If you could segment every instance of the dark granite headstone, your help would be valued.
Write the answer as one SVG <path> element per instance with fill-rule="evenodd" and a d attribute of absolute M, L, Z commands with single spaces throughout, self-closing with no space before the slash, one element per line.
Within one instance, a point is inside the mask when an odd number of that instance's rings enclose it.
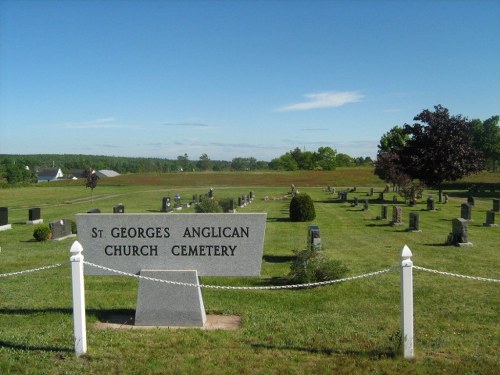
<path fill-rule="evenodd" d="M 463 203 L 461 206 L 461 218 L 467 220 L 472 220 L 472 206 L 468 203 Z"/>
<path fill-rule="evenodd" d="M 124 205 L 120 204 L 113 207 L 113 213 L 123 213 L 125 212 Z"/>
<path fill-rule="evenodd" d="M 472 196 L 468 196 L 467 201 L 467 203 L 471 205 L 471 206 L 475 206 L 475 198 Z"/>
<path fill-rule="evenodd" d="M 8 208 L 6 207 L 0 207 L 0 226 L 3 226 L 8 224 Z"/>
<path fill-rule="evenodd" d="M 413 232 L 420 232 L 419 218 L 419 214 L 415 212 L 410 212 L 409 217 L 409 226 L 408 231 Z"/>
<path fill-rule="evenodd" d="M 435 202 L 433 198 L 431 197 L 430 196 L 427 200 L 427 210 L 432 211 L 436 210 L 435 209 Z"/>
<path fill-rule="evenodd" d="M 368 211 L 369 209 L 369 201 L 367 198 L 364 203 L 363 209 L 364 211 Z"/>
<path fill-rule="evenodd" d="M 486 222 L 482 224 L 484 225 L 482 226 L 493 227 L 497 226 L 499 225 L 495 224 L 495 211 L 491 210 L 486 212 Z"/>
<path fill-rule="evenodd" d="M 170 211 L 171 209 L 170 197 L 163 197 L 162 200 L 162 206 L 161 211 L 164 212 Z"/>
<path fill-rule="evenodd" d="M 380 192 L 379 195 L 379 200 L 383 202 L 385 201 L 384 192 Z"/>
<path fill-rule="evenodd" d="M 92 214 L 101 213 L 100 209 L 98 208 L 92 208 L 88 210 L 87 213 Z"/>
<path fill-rule="evenodd" d="M 41 209 L 38 207 L 33 207 L 35 208 L 30 208 L 28 213 L 29 219 L 30 221 L 39 220 L 41 217 Z"/>
<path fill-rule="evenodd" d="M 388 206 L 386 205 L 382 205 L 381 208 L 381 219 L 383 220 L 387 220 L 388 216 Z"/>
<path fill-rule="evenodd" d="M 55 221 L 49 224 L 52 235 L 52 239 L 55 240 L 62 239 L 72 235 L 71 220 L 69 219 L 64 219 L 56 221 Z"/>
<path fill-rule="evenodd" d="M 493 199 L 493 211 L 496 212 L 500 212 L 500 199 Z"/>

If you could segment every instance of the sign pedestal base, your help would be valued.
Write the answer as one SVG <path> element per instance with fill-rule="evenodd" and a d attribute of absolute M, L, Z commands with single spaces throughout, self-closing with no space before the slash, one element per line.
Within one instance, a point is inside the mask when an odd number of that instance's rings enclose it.
<path fill-rule="evenodd" d="M 145 279 L 140 279 L 135 320 L 135 325 L 140 326 L 166 326 L 189 327 L 203 327 L 206 321 L 206 316 L 200 287 L 186 286 L 152 281 Z M 198 275 L 197 271 L 141 270 L 140 275 L 153 278 L 171 281 L 194 284 L 199 284 Z"/>

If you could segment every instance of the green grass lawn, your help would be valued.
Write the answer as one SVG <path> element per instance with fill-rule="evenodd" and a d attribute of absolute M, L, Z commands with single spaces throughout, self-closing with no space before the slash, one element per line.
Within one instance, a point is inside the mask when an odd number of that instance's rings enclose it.
<path fill-rule="evenodd" d="M 88 354 L 78 358 L 74 355 L 70 268 L 65 266 L 24 275 L 0 278 L 0 374 L 109 374 L 349 374 L 353 373 L 458 374 L 500 374 L 500 309 L 499 284 L 450 277 L 414 270 L 415 360 L 405 360 L 398 353 L 400 318 L 399 271 L 377 276 L 318 288 L 274 291 L 202 290 L 207 314 L 240 315 L 244 321 L 240 330 L 220 331 L 154 329 L 146 331 L 97 329 L 94 325 L 105 314 L 120 311 L 134 313 L 137 298 L 138 280 L 124 277 L 89 276 L 85 278 L 86 288 Z M 183 198 L 205 193 L 214 185 L 216 198 L 232 197 L 254 191 L 256 200 L 238 212 L 268 212 L 261 278 L 234 278 L 202 277 L 202 284 L 261 286 L 278 284 L 287 276 L 294 250 L 305 248 L 308 225 L 314 224 L 320 227 L 323 251 L 329 257 L 340 260 L 349 267 L 349 277 L 400 265 L 400 254 L 405 243 L 412 250 L 414 265 L 459 274 L 500 279 L 499 261 L 500 227 L 483 227 L 486 211 L 491 209 L 494 195 L 482 193 L 477 197 L 468 237 L 475 247 L 463 248 L 443 245 L 451 228 L 451 220 L 460 216 L 460 204 L 466 201 L 463 192 L 451 191 L 448 204 L 436 204 L 437 211 L 426 211 L 425 198 L 437 193 L 429 190 L 414 208 L 405 206 L 402 199 L 404 226 L 394 227 L 379 219 L 382 204 L 366 194 L 370 186 L 379 192 L 386 185 L 374 179 L 369 170 L 359 171 L 352 169 L 343 174 L 306 174 L 307 184 L 300 173 L 267 173 L 251 178 L 227 174 L 210 174 L 210 181 L 202 184 L 200 175 L 186 174 L 185 183 L 179 180 L 182 175 L 126 176 L 121 180 L 100 181 L 90 201 L 90 191 L 77 183 L 61 183 L 0 191 L 0 206 L 8 206 L 12 230 L 0 232 L 0 274 L 68 261 L 73 240 L 33 242 L 33 227 L 25 224 L 29 207 L 40 206 L 45 223 L 62 218 L 74 219 L 75 215 L 97 206 L 104 212 L 111 212 L 114 205 L 124 203 L 126 213 L 160 211 L 162 196 L 180 194 Z M 313 222 L 293 223 L 288 221 L 288 200 L 272 200 L 288 192 L 291 182 L 314 199 L 317 216 Z M 327 184 L 334 186 L 357 186 L 358 193 L 349 193 L 349 198 L 371 199 L 368 211 L 340 202 L 324 189 Z M 410 211 L 420 212 L 421 233 L 406 232 Z"/>

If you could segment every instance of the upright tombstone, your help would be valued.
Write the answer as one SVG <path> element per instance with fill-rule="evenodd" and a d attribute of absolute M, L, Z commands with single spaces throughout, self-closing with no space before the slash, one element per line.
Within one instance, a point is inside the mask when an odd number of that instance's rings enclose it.
<path fill-rule="evenodd" d="M 452 220 L 452 224 L 451 243 L 456 246 L 463 247 L 472 247 L 473 245 L 468 238 L 468 220 L 461 218 L 457 218 Z"/>
<path fill-rule="evenodd" d="M 500 212 L 500 199 L 493 199 L 493 211 L 496 212 Z"/>
<path fill-rule="evenodd" d="M 431 197 L 430 196 L 427 200 L 427 210 L 430 211 L 434 211 L 435 209 L 435 202 L 433 198 Z"/>
<path fill-rule="evenodd" d="M 367 198 L 364 203 L 363 209 L 364 211 L 368 211 L 369 209 L 369 201 Z"/>
<path fill-rule="evenodd" d="M 311 225 L 308 229 L 308 247 L 310 250 L 321 251 L 321 243 L 320 232 L 319 227 L 315 225 Z"/>
<path fill-rule="evenodd" d="M 171 205 L 170 198 L 169 196 L 162 198 L 162 206 L 161 211 L 164 212 L 172 211 Z"/>
<path fill-rule="evenodd" d="M 369 196 L 373 196 L 374 192 L 374 188 L 370 188 L 369 192 Z"/>
<path fill-rule="evenodd" d="M 392 200 L 395 205 L 398 201 L 398 196 L 397 195 L 393 195 L 393 200 Z"/>
<path fill-rule="evenodd" d="M 359 201 L 358 197 L 355 197 L 354 199 L 353 206 L 357 206 L 356 207 L 359 205 Z"/>
<path fill-rule="evenodd" d="M 69 237 L 73 237 L 71 225 L 71 220 L 69 219 L 64 219 L 56 221 L 50 223 L 49 225 L 52 235 L 52 240 L 61 240 Z"/>
<path fill-rule="evenodd" d="M 388 206 L 386 205 L 382 205 L 381 208 L 381 219 L 383 220 L 387 220 L 388 216 Z"/>
<path fill-rule="evenodd" d="M 379 195 L 379 199 L 382 203 L 383 202 L 385 201 L 384 192 L 380 192 Z"/>
<path fill-rule="evenodd" d="M 101 210 L 98 208 L 92 208 L 88 210 L 87 213 L 92 214 L 96 214 L 101 213 Z"/>
<path fill-rule="evenodd" d="M 420 225 L 419 214 L 416 212 L 410 212 L 409 217 L 409 226 L 408 231 L 411 232 L 420 232 Z"/>
<path fill-rule="evenodd" d="M 124 205 L 120 203 L 120 204 L 117 205 L 113 207 L 113 213 L 125 213 Z"/>
<path fill-rule="evenodd" d="M 391 225 L 396 226 L 398 226 L 403 224 L 402 217 L 403 214 L 401 206 L 393 206 L 393 213 L 392 218 Z"/>
<path fill-rule="evenodd" d="M 41 217 L 41 209 L 38 207 L 33 207 L 28 210 L 28 219 L 26 222 L 26 224 L 31 225 L 39 224 L 43 223 L 43 219 Z"/>
<path fill-rule="evenodd" d="M 472 206 L 475 206 L 475 199 L 474 197 L 469 195 L 467 199 L 467 203 Z"/>
<path fill-rule="evenodd" d="M 491 227 L 495 227 L 499 225 L 495 224 L 495 211 L 491 210 L 486 212 L 486 222 L 482 224 L 484 225 L 482 226 Z"/>
<path fill-rule="evenodd" d="M 3 231 L 8 230 L 12 228 L 11 224 L 8 223 L 8 208 L 6 207 L 0 207 L 0 231 Z"/>
<path fill-rule="evenodd" d="M 461 206 L 461 218 L 465 220 L 471 221 L 472 219 L 472 206 L 468 203 L 463 203 Z"/>
<path fill-rule="evenodd" d="M 263 213 L 254 213 L 233 215 L 221 214 L 188 214 L 179 215 L 145 214 L 129 214 L 117 215 L 109 214 L 95 215 L 77 214 L 78 235 L 86 261 L 84 271 L 86 275 L 120 275 L 111 271 L 96 267 L 91 265 L 100 265 L 114 270 L 149 277 L 140 281 L 136 319 L 136 324 L 151 326 L 199 326 L 204 324 L 205 313 L 198 276 L 260 276 L 262 260 L 265 228 L 267 215 Z M 150 278 L 179 282 L 177 284 L 158 282 Z M 177 285 L 186 282 L 191 286 Z"/>

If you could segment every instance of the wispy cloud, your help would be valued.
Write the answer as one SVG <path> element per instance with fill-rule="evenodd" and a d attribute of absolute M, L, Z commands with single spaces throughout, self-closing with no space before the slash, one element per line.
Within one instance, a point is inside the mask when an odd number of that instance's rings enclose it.
<path fill-rule="evenodd" d="M 211 127 L 211 125 L 203 123 L 191 122 L 168 122 L 161 124 L 165 126 L 180 127 L 187 127 L 206 128 Z"/>
<path fill-rule="evenodd" d="M 330 91 L 332 92 L 326 92 L 312 93 L 304 95 L 307 100 L 300 102 L 284 106 L 277 109 L 278 112 L 299 111 L 326 108 L 333 108 L 342 106 L 349 103 L 358 102 L 365 96 L 356 91 L 338 92 Z"/>
<path fill-rule="evenodd" d="M 78 129 L 88 129 L 111 128 L 119 128 L 124 126 L 117 124 L 115 118 L 102 118 L 98 119 L 89 121 L 77 122 L 70 122 L 65 124 L 65 128 Z"/>

